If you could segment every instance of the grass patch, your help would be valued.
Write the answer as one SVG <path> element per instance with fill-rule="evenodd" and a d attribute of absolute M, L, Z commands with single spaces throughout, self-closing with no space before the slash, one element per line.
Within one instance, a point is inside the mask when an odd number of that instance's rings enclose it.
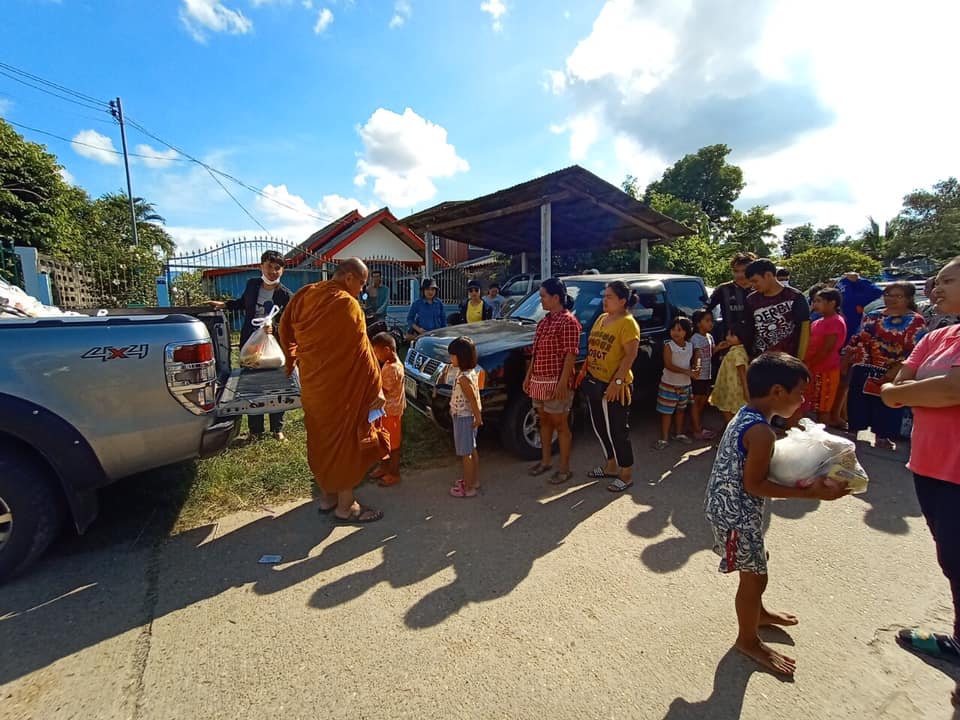
<path fill-rule="evenodd" d="M 287 443 L 280 444 L 268 434 L 260 442 L 248 443 L 238 440 L 222 454 L 195 463 L 195 477 L 187 492 L 174 529 L 178 531 L 190 528 L 236 511 L 254 509 L 310 496 L 314 486 L 306 455 L 306 433 L 301 410 L 286 412 L 284 432 L 288 439 Z M 402 468 L 407 471 L 453 458 L 452 442 L 448 434 L 411 409 L 406 412 L 403 421 L 404 442 Z M 245 417 L 241 437 L 247 431 Z"/>

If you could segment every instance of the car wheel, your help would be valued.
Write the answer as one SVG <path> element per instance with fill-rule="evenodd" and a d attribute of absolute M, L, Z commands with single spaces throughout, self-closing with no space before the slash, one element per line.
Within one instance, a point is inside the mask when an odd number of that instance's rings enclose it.
<path fill-rule="evenodd" d="M 41 464 L 23 452 L 2 448 L 0 452 L 0 582 L 7 580 L 26 569 L 47 549 L 58 533 L 61 526 L 62 510 L 57 496 L 50 483 L 49 475 Z"/>
<path fill-rule="evenodd" d="M 539 418 L 529 398 L 525 396 L 517 396 L 508 402 L 503 415 L 501 427 L 501 443 L 514 455 L 525 460 L 536 460 L 542 458 Z M 558 442 L 554 441 L 551 448 L 554 453 L 558 453 Z"/>

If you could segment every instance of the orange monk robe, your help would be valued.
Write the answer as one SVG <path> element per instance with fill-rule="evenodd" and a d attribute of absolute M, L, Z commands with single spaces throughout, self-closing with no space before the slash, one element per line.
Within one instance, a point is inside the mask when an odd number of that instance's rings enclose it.
<path fill-rule="evenodd" d="M 358 484 L 372 465 L 389 453 L 389 437 L 384 431 L 368 422 L 369 411 L 376 403 L 381 392 L 380 368 L 366 334 L 364 315 L 357 299 L 348 294 L 345 284 L 333 280 L 305 286 L 293 296 L 281 317 L 279 334 L 286 358 L 286 370 L 289 375 L 296 364 L 299 370 L 306 429 L 308 462 L 316 482 L 324 492 L 330 494 L 350 490 Z"/>

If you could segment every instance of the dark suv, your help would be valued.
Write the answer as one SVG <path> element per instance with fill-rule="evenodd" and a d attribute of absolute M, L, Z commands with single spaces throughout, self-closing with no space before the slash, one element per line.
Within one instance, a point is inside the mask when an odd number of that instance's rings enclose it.
<path fill-rule="evenodd" d="M 546 314 L 540 303 L 539 292 L 531 293 L 503 319 L 446 327 L 421 336 L 410 349 L 405 360 L 406 392 L 409 403 L 444 428 L 450 429 L 449 402 L 451 387 L 446 377 L 449 360 L 447 347 L 453 338 L 467 334 L 476 344 L 483 377 L 481 393 L 485 428 L 499 430 L 503 445 L 519 457 L 534 459 L 541 457 L 537 415 L 521 387 L 531 353 L 536 324 Z M 655 391 L 662 371 L 662 345 L 667 336 L 666 326 L 678 315 L 688 316 L 707 302 L 706 288 L 699 277 L 656 274 L 613 274 L 565 277 L 564 281 L 574 302 L 573 313 L 583 326 L 579 362 L 586 358 L 587 338 L 594 322 L 602 310 L 602 296 L 606 283 L 621 279 L 640 294 L 640 302 L 632 311 L 642 331 L 640 350 L 634 368 L 634 405 L 647 401 Z"/>

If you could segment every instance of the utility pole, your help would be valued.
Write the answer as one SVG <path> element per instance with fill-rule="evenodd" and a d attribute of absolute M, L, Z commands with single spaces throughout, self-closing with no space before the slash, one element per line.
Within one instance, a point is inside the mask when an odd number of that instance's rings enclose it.
<path fill-rule="evenodd" d="M 111 115 L 118 121 L 120 127 L 122 146 L 126 176 L 127 187 L 133 235 L 134 247 L 138 246 L 139 242 L 131 180 L 123 114 L 121 100 L 118 96 L 115 101 L 109 101 Z"/>

